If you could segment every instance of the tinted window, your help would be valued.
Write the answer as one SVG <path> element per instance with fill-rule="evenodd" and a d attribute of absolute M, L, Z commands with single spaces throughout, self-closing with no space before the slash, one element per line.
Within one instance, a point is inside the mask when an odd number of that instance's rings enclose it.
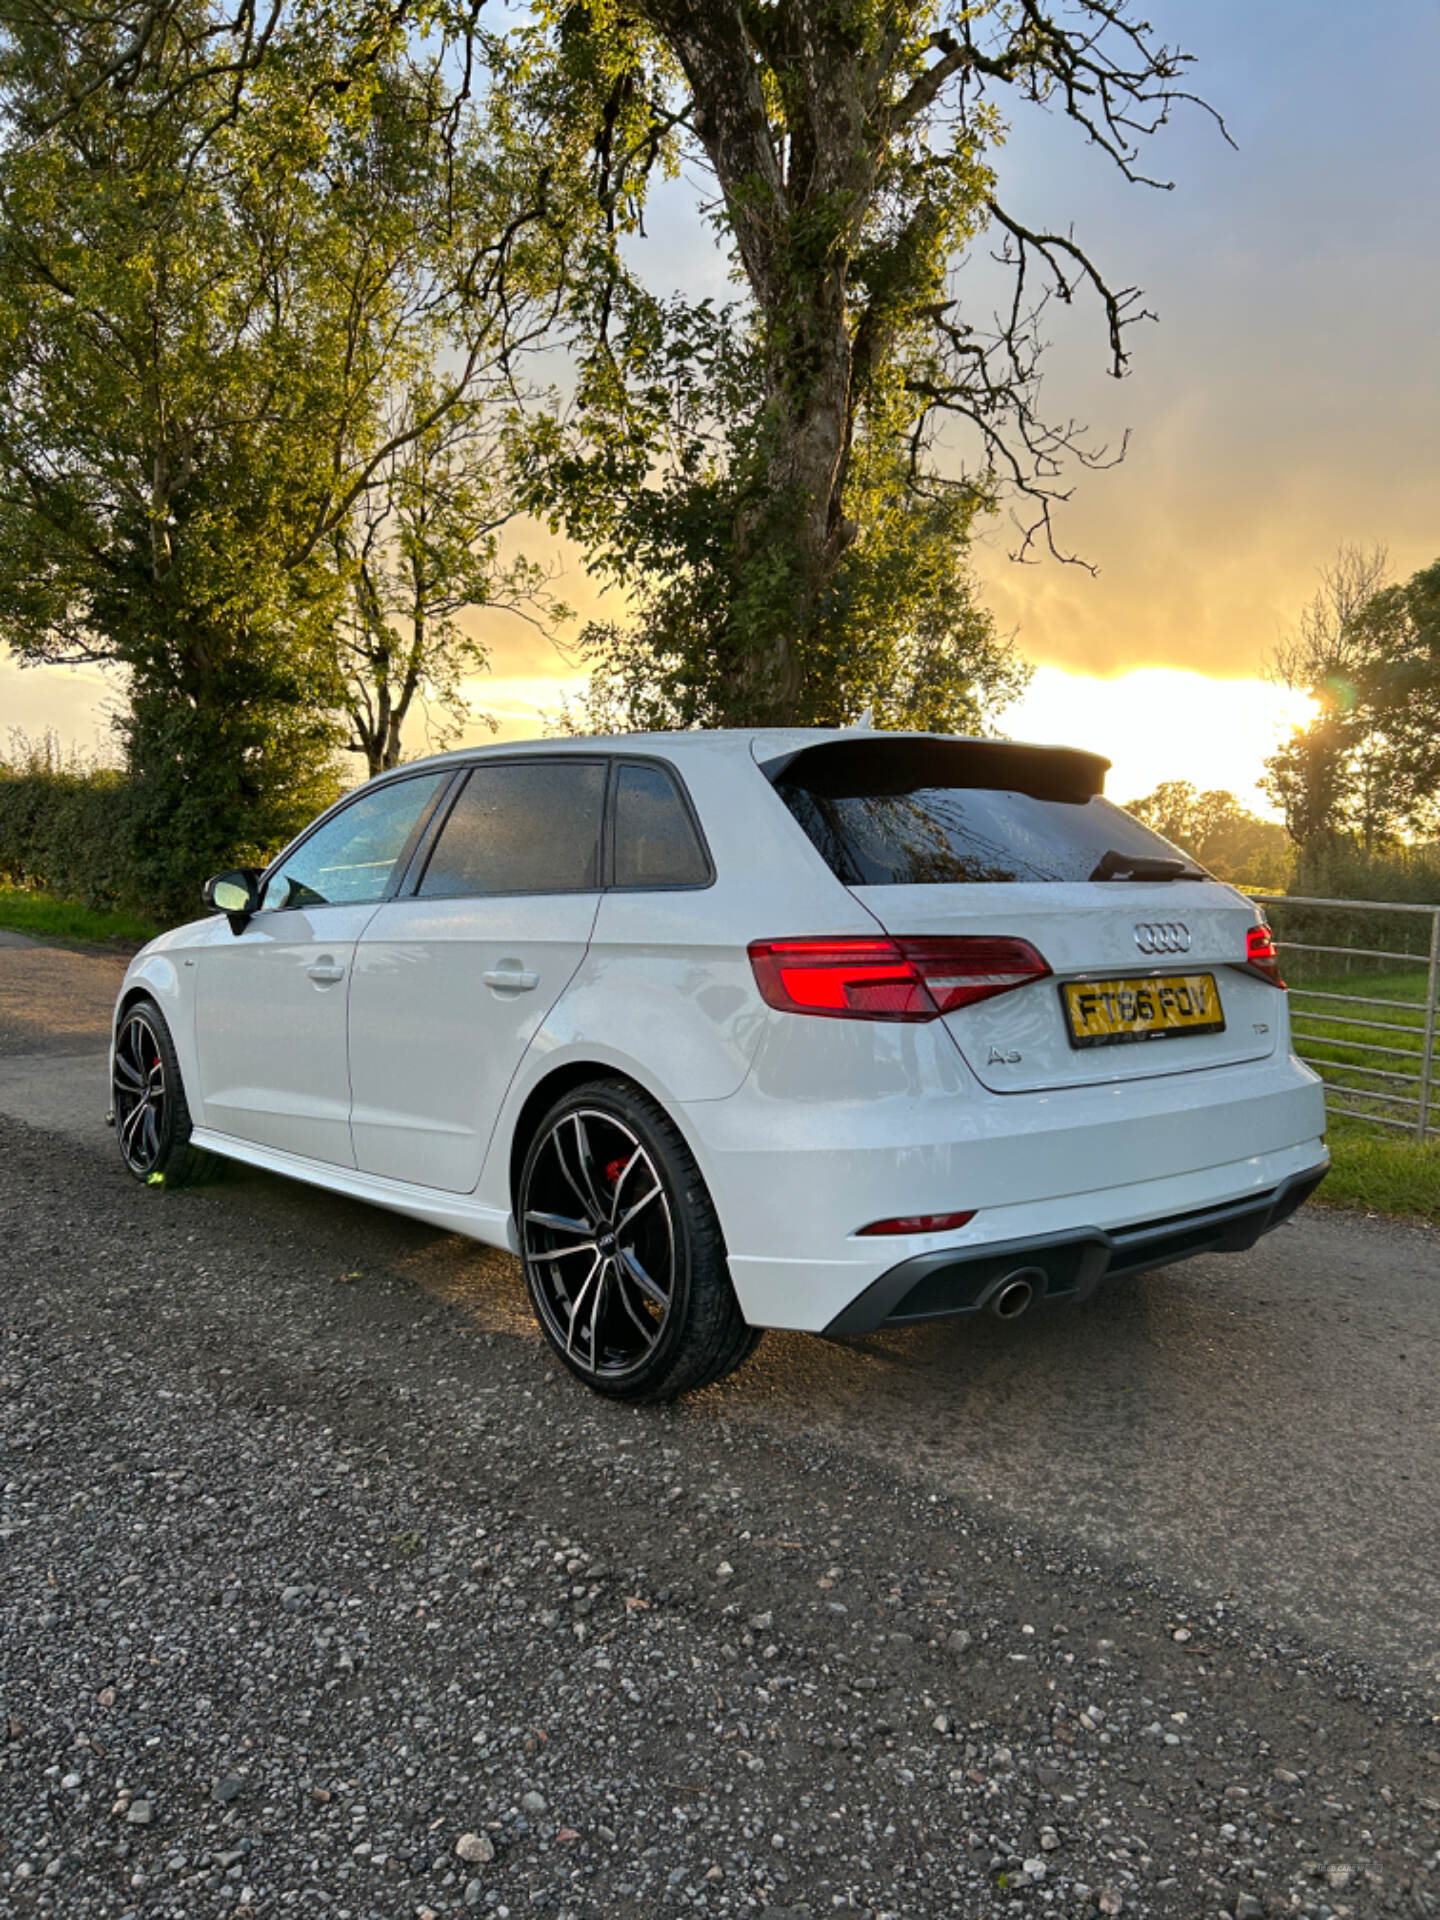
<path fill-rule="evenodd" d="M 1102 797 L 1063 801 L 1012 790 L 924 785 L 896 793 L 888 780 L 884 793 L 815 791 L 782 778 L 775 784 L 783 799 L 838 878 L 848 885 L 1085 881 L 1091 878 L 1106 852 L 1170 859 L 1183 858 L 1170 844 Z M 852 776 L 845 784 L 858 788 L 864 784 Z"/>
<path fill-rule="evenodd" d="M 310 836 L 268 879 L 263 902 L 264 911 L 326 904 L 365 904 L 382 900 L 396 864 L 418 822 L 449 774 L 435 773 L 392 782 L 361 795 Z"/>
<path fill-rule="evenodd" d="M 591 890 L 598 886 L 598 853 L 605 780 L 604 765 L 555 757 L 541 762 L 513 762 L 479 766 L 472 771 L 441 832 L 418 892 L 423 898 Z"/>
<path fill-rule="evenodd" d="M 621 888 L 674 887 L 706 884 L 709 878 L 708 863 L 675 779 L 662 768 L 627 764 L 618 770 L 614 803 L 614 884 Z"/>

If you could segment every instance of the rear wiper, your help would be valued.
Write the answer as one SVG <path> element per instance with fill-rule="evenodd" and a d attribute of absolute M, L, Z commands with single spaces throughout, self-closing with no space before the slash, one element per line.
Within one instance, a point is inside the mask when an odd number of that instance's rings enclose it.
<path fill-rule="evenodd" d="M 1202 870 L 1179 859 L 1128 854 L 1112 849 L 1106 851 L 1088 877 L 1090 881 L 1127 880 L 1160 882 L 1188 878 L 1202 879 L 1206 877 Z"/>

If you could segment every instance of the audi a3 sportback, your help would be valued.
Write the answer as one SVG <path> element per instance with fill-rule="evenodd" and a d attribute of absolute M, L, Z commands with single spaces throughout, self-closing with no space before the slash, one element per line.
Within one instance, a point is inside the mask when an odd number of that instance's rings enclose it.
<path fill-rule="evenodd" d="M 1101 796 L 1107 761 L 1083 751 L 925 735 L 803 729 L 573 739 L 439 755 L 371 781 L 325 813 L 265 870 L 223 874 L 206 885 L 210 916 L 160 937 L 130 965 L 117 1004 L 112 1055 L 113 1116 L 124 1162 L 138 1178 L 185 1179 L 216 1155 L 301 1179 L 518 1252 L 539 1325 L 565 1365 L 603 1394 L 655 1401 L 718 1378 L 742 1361 L 765 1326 L 842 1333 L 1086 1298 L 1104 1276 L 1248 1245 L 1298 1207 L 1327 1170 L 1321 1085 L 1294 1056 L 1272 938 L 1250 904 Z"/>

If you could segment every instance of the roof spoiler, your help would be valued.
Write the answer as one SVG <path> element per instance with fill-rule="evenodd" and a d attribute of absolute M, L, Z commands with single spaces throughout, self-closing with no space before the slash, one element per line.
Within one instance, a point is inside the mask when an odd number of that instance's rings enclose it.
<path fill-rule="evenodd" d="M 824 797 L 907 793 L 926 786 L 1012 790 L 1043 799 L 1082 803 L 1102 793 L 1110 760 L 1083 750 L 1012 742 L 878 733 L 829 740 L 807 745 L 759 764 L 772 783 L 793 786 Z"/>

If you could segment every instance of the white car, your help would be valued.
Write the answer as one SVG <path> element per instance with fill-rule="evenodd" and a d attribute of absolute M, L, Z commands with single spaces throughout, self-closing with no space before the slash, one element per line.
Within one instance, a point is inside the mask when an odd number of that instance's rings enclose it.
<path fill-rule="evenodd" d="M 222 874 L 205 888 L 212 915 L 156 939 L 129 966 L 115 1013 L 112 1112 L 125 1165 L 140 1179 L 183 1180 L 216 1155 L 301 1179 L 518 1252 L 541 1328 L 566 1366 L 603 1394 L 656 1401 L 716 1379 L 740 1363 L 765 1326 L 849 1334 L 955 1315 L 1085 1299 L 1104 1276 L 1250 1245 L 1311 1193 L 1328 1168 L 1320 1080 L 1295 1058 L 1272 939 L 1252 906 L 1100 795 L 1107 761 L 1077 750 L 916 734 L 796 729 L 571 739 L 448 754 L 403 767 L 360 788 L 324 814 L 265 871 Z"/>

